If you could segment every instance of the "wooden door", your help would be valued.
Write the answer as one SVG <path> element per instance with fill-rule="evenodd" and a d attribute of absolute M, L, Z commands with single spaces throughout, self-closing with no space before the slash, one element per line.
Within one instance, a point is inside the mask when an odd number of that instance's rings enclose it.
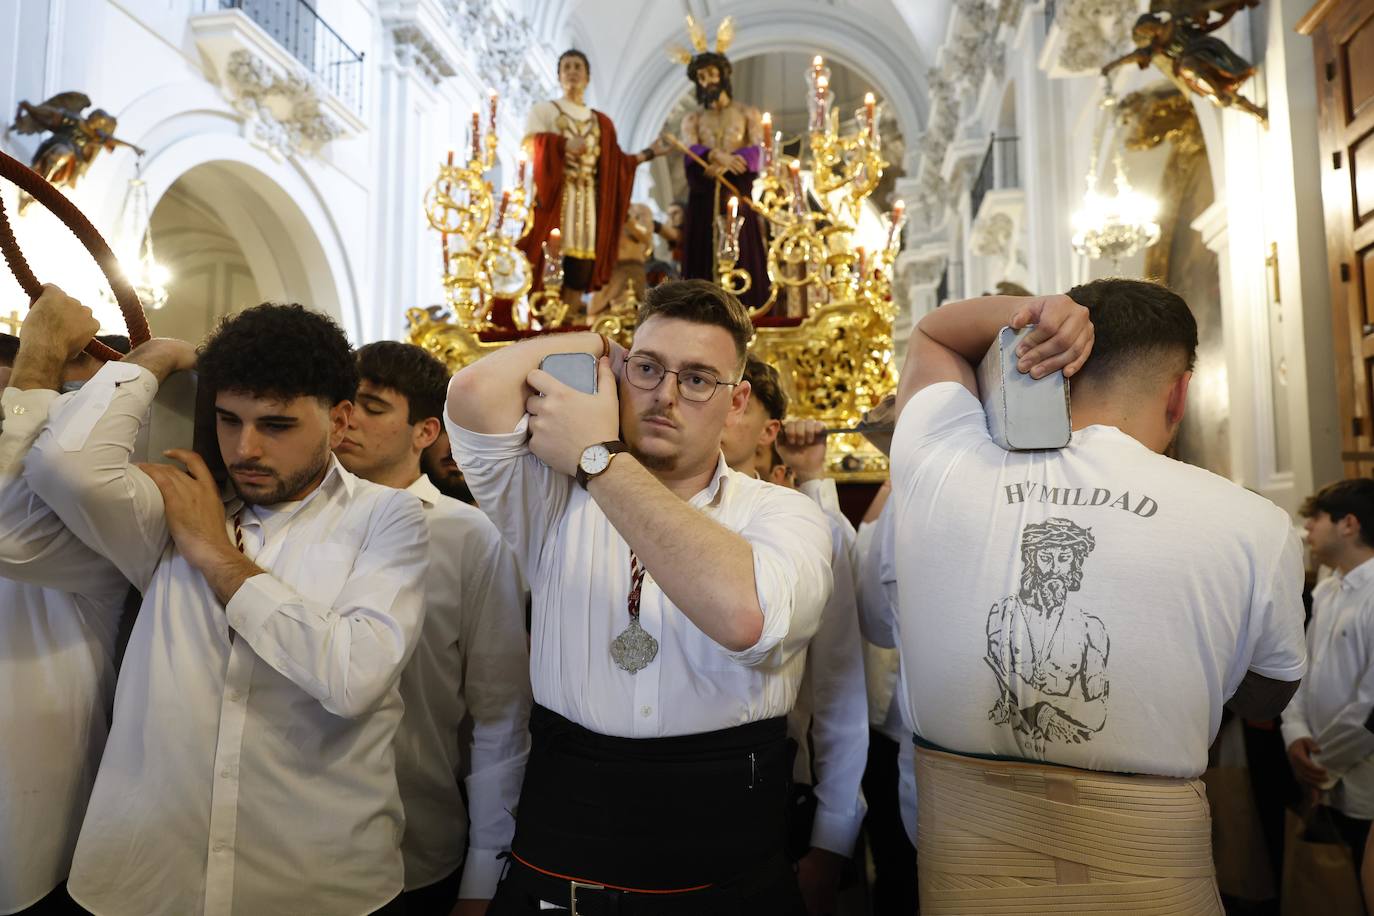
<path fill-rule="evenodd" d="M 1313 37 L 1319 112 L 1323 203 L 1332 295 L 1334 353 L 1342 427 L 1342 458 L 1347 476 L 1374 476 L 1374 280 L 1374 3 L 1369 0 L 1321 0 L 1299 21 L 1298 32 Z"/>

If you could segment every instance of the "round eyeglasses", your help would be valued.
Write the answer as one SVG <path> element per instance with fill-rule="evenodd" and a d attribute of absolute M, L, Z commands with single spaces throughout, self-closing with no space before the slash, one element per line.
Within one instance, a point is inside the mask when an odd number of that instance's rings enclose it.
<path fill-rule="evenodd" d="M 732 387 L 740 383 L 721 381 L 709 370 L 695 368 L 678 370 L 668 369 L 658 362 L 648 357 L 635 355 L 626 358 L 624 366 L 625 380 L 631 385 L 643 390 L 655 390 L 668 373 L 676 376 L 678 391 L 685 400 L 703 402 L 710 401 L 719 386 Z"/>

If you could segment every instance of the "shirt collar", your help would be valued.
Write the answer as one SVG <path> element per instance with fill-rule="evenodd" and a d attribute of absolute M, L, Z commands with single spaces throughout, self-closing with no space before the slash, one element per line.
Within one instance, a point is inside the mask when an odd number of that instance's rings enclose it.
<path fill-rule="evenodd" d="M 1359 565 L 1348 573 L 1341 577 L 1341 589 L 1360 589 L 1374 580 L 1374 559 L 1369 559 Z"/>
<path fill-rule="evenodd" d="M 426 508 L 432 508 L 437 505 L 442 495 L 438 489 L 426 475 L 422 473 L 406 490 L 420 499 Z"/>
<path fill-rule="evenodd" d="M 718 461 L 711 480 L 704 489 L 699 492 L 690 500 L 690 504 L 695 507 L 718 507 L 723 499 L 725 487 L 725 481 L 730 474 L 739 473 L 731 470 L 725 460 L 723 453 L 718 453 Z"/>
<path fill-rule="evenodd" d="M 346 470 L 331 452 L 327 471 L 320 484 L 296 505 L 296 510 L 307 504 L 322 491 L 333 491 L 341 487 L 346 497 L 352 498 L 358 478 Z M 231 482 L 227 478 L 225 483 L 226 497 L 226 510 L 231 516 L 242 511 L 246 506 L 234 490 Z M 245 526 L 259 524 L 255 513 L 248 511 L 241 516 L 241 523 Z"/>

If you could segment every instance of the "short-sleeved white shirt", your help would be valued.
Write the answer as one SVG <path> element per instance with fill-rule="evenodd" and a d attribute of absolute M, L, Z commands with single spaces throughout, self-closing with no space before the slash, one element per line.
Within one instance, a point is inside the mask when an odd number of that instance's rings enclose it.
<path fill-rule="evenodd" d="M 896 429 L 892 458 L 900 634 L 915 732 L 924 740 L 956 752 L 1040 760 L 1097 770 L 1193 778 L 1202 772 L 1226 702 L 1249 670 L 1281 681 L 1297 681 L 1304 673 L 1301 549 L 1286 514 L 1271 503 L 1208 471 L 1161 456 L 1113 427 L 1093 426 L 1075 431 L 1066 449 L 1009 453 L 990 440 L 980 402 L 963 386 L 950 382 L 929 386 L 907 403 Z"/>

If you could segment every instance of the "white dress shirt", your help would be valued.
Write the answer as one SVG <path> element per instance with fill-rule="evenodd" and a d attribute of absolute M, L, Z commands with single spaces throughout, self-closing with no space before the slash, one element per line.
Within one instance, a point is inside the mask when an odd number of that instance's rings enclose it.
<path fill-rule="evenodd" d="M 796 705 L 788 717 L 789 734 L 799 743 L 793 778 L 814 786 L 817 803 L 810 845 L 847 857 L 851 856 L 867 810 L 861 786 L 868 750 L 867 701 L 855 590 L 854 557 L 855 529 L 841 511 L 834 480 L 823 479 L 804 482 L 799 489 L 822 509 L 831 527 L 834 587 L 809 650 L 805 673 Z"/>
<path fill-rule="evenodd" d="M 107 733 L 115 680 L 114 653 L 118 623 L 129 586 L 117 569 L 71 534 L 52 511 L 32 493 L 21 474 L 24 456 L 46 422 L 56 391 L 5 389 L 0 427 L 0 621 L 0 817 L 0 914 L 14 913 L 38 902 L 66 878 Z"/>
<path fill-rule="evenodd" d="M 594 732 L 610 736 L 648 738 L 703 733 L 784 715 L 794 706 L 805 662 L 805 652 L 831 590 L 830 533 L 824 515 L 804 495 L 731 471 L 721 457 L 710 482 L 689 504 L 750 542 L 758 597 L 765 621 L 756 645 L 731 653 L 705 634 L 663 594 L 650 573 L 643 579 L 640 625 L 659 642 L 658 656 L 635 675 L 616 667 L 609 645 L 629 624 L 627 604 L 631 576 L 629 547 L 588 492 L 567 476 L 552 470 L 528 450 L 526 415 L 509 434 L 477 434 L 448 422 L 453 451 L 476 498 L 516 554 L 533 594 L 531 672 L 534 701 Z M 680 546 L 681 562 L 695 562 L 692 543 Z"/>
<path fill-rule="evenodd" d="M 424 474 L 406 489 L 422 502 L 430 532 L 430 563 L 425 582 L 425 620 L 420 641 L 400 680 L 404 712 L 395 740 L 397 778 L 407 821 L 402 847 L 408 891 L 440 882 L 462 864 L 460 898 L 489 899 L 494 894 L 504 863 L 497 857 L 509 847 L 529 743 L 528 722 L 530 703 L 524 591 L 514 560 L 495 527 L 478 509 L 441 494 Z M 460 784 L 465 782 L 469 804 L 465 806 Z"/>
<path fill-rule="evenodd" d="M 896 652 L 899 644 L 897 582 L 892 503 L 890 498 L 884 505 L 877 520 L 862 526 L 857 541 L 857 590 L 861 630 L 866 640 L 880 651 Z M 896 696 L 888 705 L 879 730 L 898 743 L 898 794 L 900 814 L 908 837 L 914 847 L 916 839 L 917 794 L 914 769 L 915 753 L 912 740 L 914 732 L 913 719 L 909 711 L 904 663 L 899 653 L 893 675 L 894 683 L 882 685 Z"/>
<path fill-rule="evenodd" d="M 167 916 L 284 913 L 360 915 L 384 904 L 402 890 L 402 808 L 396 783 L 392 742 L 402 712 L 397 681 L 420 633 L 423 610 L 421 582 L 428 563 L 428 532 L 420 502 L 410 494 L 357 479 L 332 459 L 323 482 L 300 502 L 242 508 L 243 553 L 267 572 L 247 580 L 225 606 L 170 539 L 161 495 L 149 477 L 127 462 L 140 423 L 158 387 L 146 369 L 110 362 L 53 417 L 25 470 L 30 484 L 80 538 L 113 561 L 145 596 L 118 678 L 113 725 L 76 850 L 68 890 L 81 905 L 102 916 Z M 231 520 L 242 506 L 235 497 L 226 506 Z"/>
<path fill-rule="evenodd" d="M 1374 820 L 1374 733 L 1369 729 L 1374 717 L 1374 560 L 1368 560 L 1344 576 L 1335 573 L 1315 587 L 1312 598 L 1312 615 L 1306 633 L 1310 669 L 1282 716 L 1282 733 L 1286 746 L 1303 737 L 1313 737 L 1321 751 L 1313 757 L 1337 782 L 1331 792 L 1331 804 L 1350 817 Z"/>

